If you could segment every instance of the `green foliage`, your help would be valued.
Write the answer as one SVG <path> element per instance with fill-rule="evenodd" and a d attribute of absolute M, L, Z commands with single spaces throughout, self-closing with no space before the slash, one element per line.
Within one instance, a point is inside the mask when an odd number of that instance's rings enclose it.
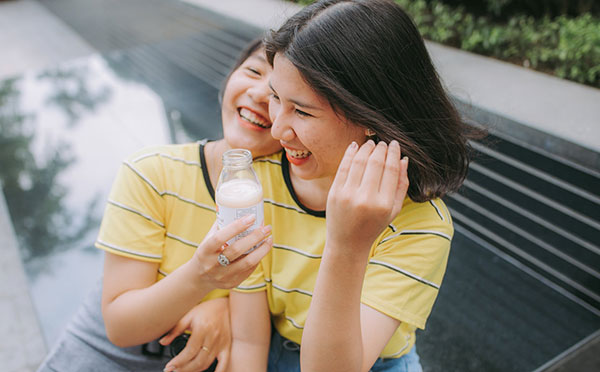
<path fill-rule="evenodd" d="M 552 18 L 548 16 L 540 18 L 519 14 L 508 17 L 506 21 L 495 21 L 494 15 L 500 15 L 506 8 L 514 4 L 514 0 L 487 0 L 479 5 L 485 5 L 488 14 L 479 15 L 467 11 L 465 6 L 452 6 L 441 0 L 394 0 L 410 14 L 424 38 L 475 53 L 500 59 L 551 74 L 559 77 L 600 88 L 600 19 L 590 13 L 584 13 L 575 17 L 564 15 Z M 582 11 L 597 5 L 588 0 L 580 0 L 568 5 Z M 537 5 L 543 14 L 544 10 L 539 1 L 531 1 L 519 3 L 533 8 Z M 566 2 L 557 0 L 552 3 L 555 9 L 568 9 L 560 6 Z"/>
<path fill-rule="evenodd" d="M 588 13 L 575 17 L 561 16 L 554 18 L 546 17 L 539 19 L 523 15 L 512 16 L 505 24 L 491 22 L 487 16 L 476 16 L 466 12 L 463 7 L 452 7 L 438 1 L 412 0 L 395 0 L 412 16 L 420 31 L 426 39 L 460 48 L 472 52 L 501 59 L 555 75 L 560 77 L 600 88 L 600 20 Z"/>

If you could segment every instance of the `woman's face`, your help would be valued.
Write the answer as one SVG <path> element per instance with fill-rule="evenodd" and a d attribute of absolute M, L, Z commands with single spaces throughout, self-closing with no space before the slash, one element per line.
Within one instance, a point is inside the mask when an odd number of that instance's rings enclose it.
<path fill-rule="evenodd" d="M 263 49 L 261 48 L 248 57 L 231 75 L 226 85 L 223 96 L 222 109 L 222 120 L 224 137 L 230 148 L 244 148 L 250 150 L 254 157 L 271 154 L 280 150 L 279 142 L 272 138 L 270 131 L 272 124 L 269 118 L 268 107 L 270 92 L 268 84 L 272 69 L 265 59 Z"/>
<path fill-rule="evenodd" d="M 366 141 L 365 129 L 347 122 L 344 118 L 337 115 L 329 103 L 323 98 L 315 93 L 311 87 L 304 81 L 296 67 L 287 59 L 283 56 L 276 54 L 270 83 L 273 94 L 269 106 L 270 117 L 273 123 L 271 131 L 274 138 L 278 139 L 285 150 L 287 158 L 291 165 L 291 171 L 298 177 L 308 180 L 323 178 L 333 181 L 339 164 L 347 147 L 352 141 L 356 141 L 359 145 Z"/>

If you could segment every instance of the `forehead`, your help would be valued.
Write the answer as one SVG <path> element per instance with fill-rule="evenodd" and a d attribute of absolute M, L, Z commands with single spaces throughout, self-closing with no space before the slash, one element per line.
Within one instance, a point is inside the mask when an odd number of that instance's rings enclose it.
<path fill-rule="evenodd" d="M 273 72 L 270 79 L 271 85 L 276 92 L 281 95 L 286 95 L 291 98 L 298 97 L 298 98 L 302 97 L 304 101 L 309 100 L 314 103 L 327 104 L 327 101 L 315 92 L 313 88 L 305 81 L 300 72 L 286 57 L 279 54 L 279 53 L 275 55 L 273 63 Z"/>
<path fill-rule="evenodd" d="M 251 60 L 253 61 L 257 61 L 263 63 L 267 63 L 264 47 L 260 47 L 249 55 L 246 59 L 246 61 Z"/>

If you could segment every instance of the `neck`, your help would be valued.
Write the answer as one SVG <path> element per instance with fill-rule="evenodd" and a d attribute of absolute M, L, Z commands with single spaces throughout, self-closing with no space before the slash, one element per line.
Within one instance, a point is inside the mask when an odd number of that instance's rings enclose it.
<path fill-rule="evenodd" d="M 296 195 L 300 202 L 307 208 L 317 211 L 323 211 L 326 209 L 327 197 L 334 179 L 326 178 L 307 180 L 302 179 L 293 173 L 293 168 L 290 164 L 290 179 Z"/>
<path fill-rule="evenodd" d="M 204 150 L 205 160 L 206 158 L 207 169 L 211 183 L 215 190 L 217 185 L 220 173 L 222 169 L 222 157 L 223 153 L 231 148 L 224 139 L 222 139 L 217 141 L 209 142 L 205 145 Z"/>

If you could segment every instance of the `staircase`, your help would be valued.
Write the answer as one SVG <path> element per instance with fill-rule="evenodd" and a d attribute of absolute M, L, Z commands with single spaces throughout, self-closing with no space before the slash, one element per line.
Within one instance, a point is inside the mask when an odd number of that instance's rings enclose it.
<path fill-rule="evenodd" d="M 600 316 L 600 173 L 569 163 L 559 157 L 531 147 L 520 141 L 499 133 L 491 133 L 483 142 L 472 142 L 476 157 L 471 165 L 467 179 L 460 192 L 449 197 L 447 201 L 456 224 L 466 231 L 484 240 L 519 262 L 577 303 Z"/>

